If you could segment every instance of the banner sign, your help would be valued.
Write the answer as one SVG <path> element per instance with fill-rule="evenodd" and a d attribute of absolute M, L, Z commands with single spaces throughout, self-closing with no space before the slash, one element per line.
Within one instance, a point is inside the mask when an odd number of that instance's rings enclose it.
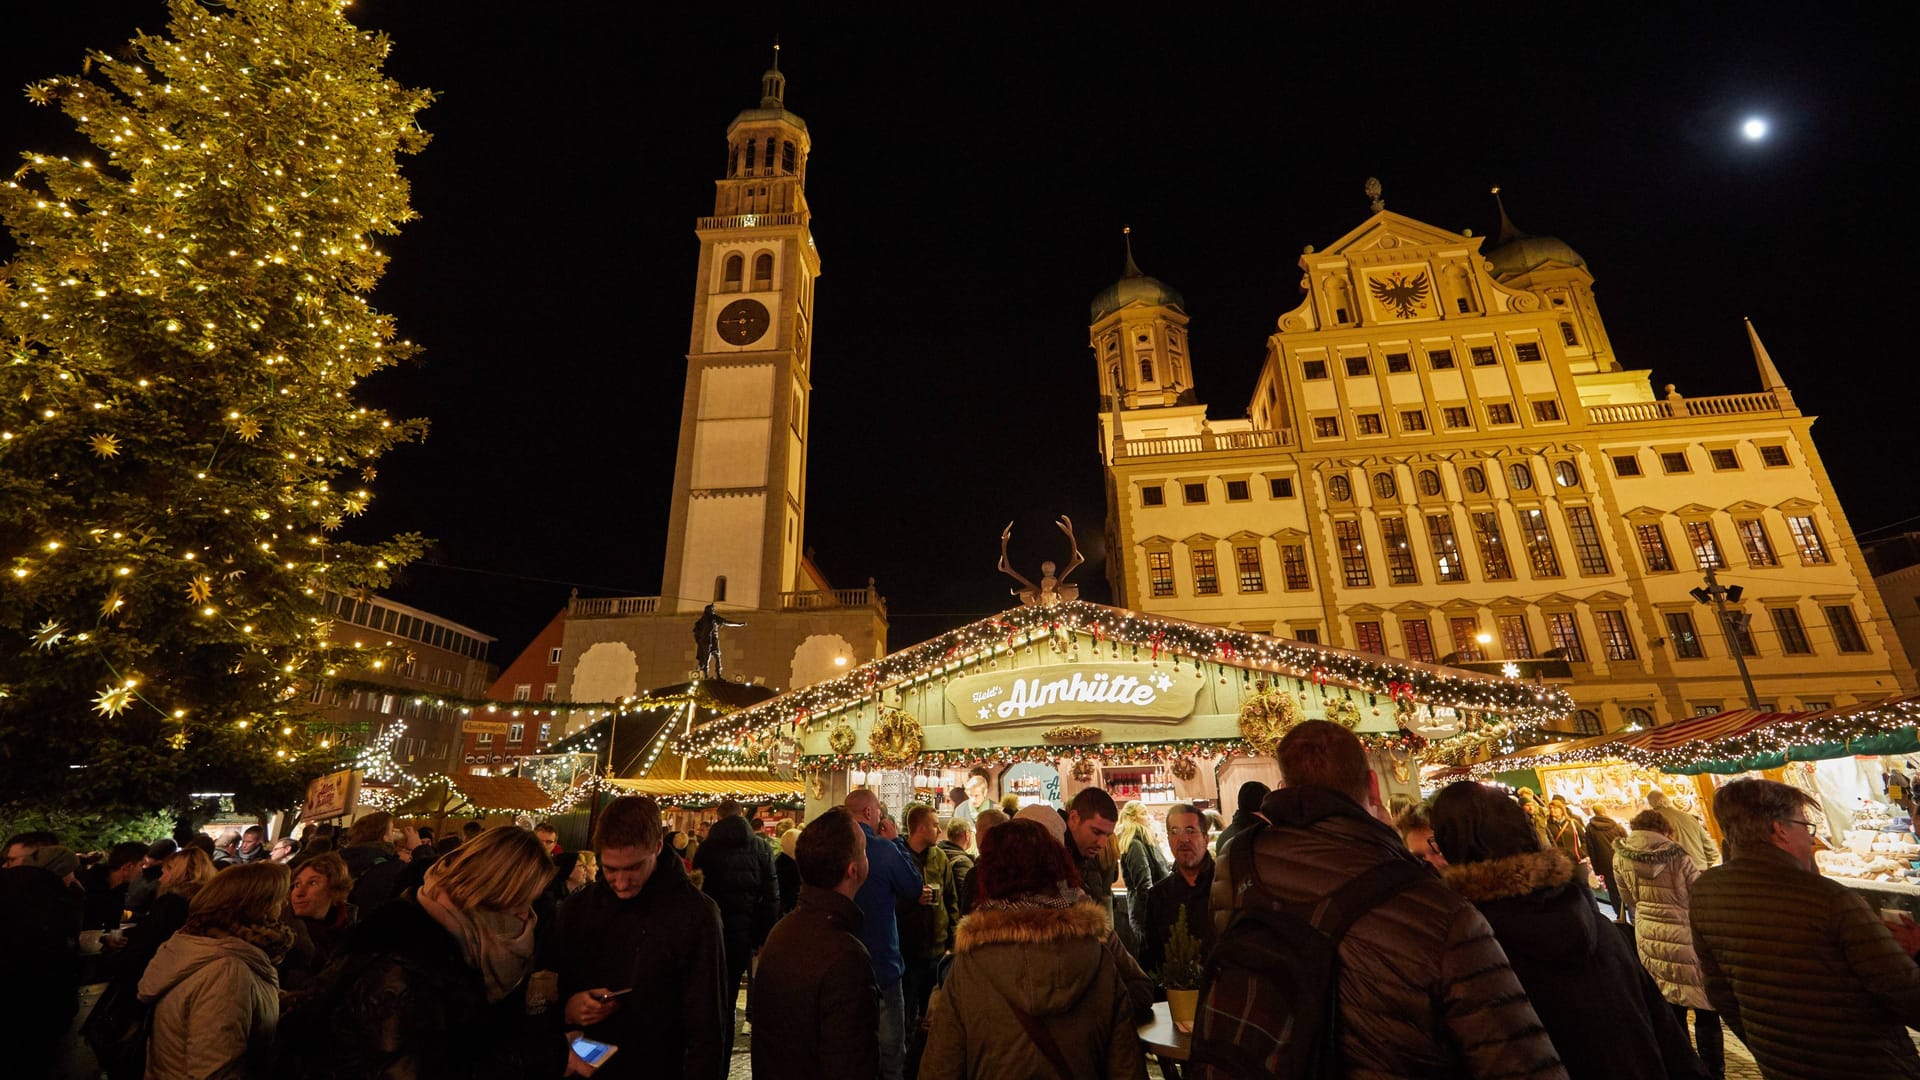
<path fill-rule="evenodd" d="M 343 816 L 351 811 L 358 794 L 358 774 L 350 768 L 316 778 L 308 786 L 302 812 L 303 820 L 322 820 Z"/>
<path fill-rule="evenodd" d="M 483 734 L 508 735 L 510 728 L 509 723 L 503 722 L 467 720 L 462 722 L 462 732 L 466 734 Z"/>
<path fill-rule="evenodd" d="M 1089 663 L 988 672 L 952 679 L 946 686 L 947 699 L 964 725 L 977 729 L 1049 722 L 1065 717 L 1094 717 L 1130 721 L 1177 722 L 1191 716 L 1201 681 L 1193 678 L 1175 679 L 1168 669 L 1135 663 Z"/>

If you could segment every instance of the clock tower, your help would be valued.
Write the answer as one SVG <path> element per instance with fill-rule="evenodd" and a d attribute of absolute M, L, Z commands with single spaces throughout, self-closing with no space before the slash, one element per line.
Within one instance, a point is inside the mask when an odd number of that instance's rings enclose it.
<path fill-rule="evenodd" d="M 778 69 L 777 45 L 774 65 L 762 76 L 760 105 L 740 112 L 728 126 L 724 176 L 717 181 L 713 215 L 697 219 L 699 250 L 673 497 L 660 603 L 663 611 L 695 612 L 711 602 L 724 609 L 780 611 L 782 593 L 804 590 L 802 567 L 813 289 L 821 270 L 803 186 L 811 143 L 805 122 L 784 106 L 785 77 Z"/>

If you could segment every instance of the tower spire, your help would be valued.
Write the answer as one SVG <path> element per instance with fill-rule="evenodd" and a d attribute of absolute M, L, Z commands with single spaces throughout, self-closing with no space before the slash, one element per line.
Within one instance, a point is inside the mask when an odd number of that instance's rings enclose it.
<path fill-rule="evenodd" d="M 1123 226 L 1123 241 L 1125 245 L 1126 258 L 1123 277 L 1143 277 L 1143 273 L 1138 267 L 1135 261 L 1131 247 L 1130 226 Z"/>
<path fill-rule="evenodd" d="M 780 45 L 776 35 L 773 45 L 773 55 L 772 64 L 762 76 L 762 98 L 760 104 L 761 109 L 784 109 L 784 100 L 785 76 L 778 68 Z"/>
<path fill-rule="evenodd" d="M 1499 216 L 1499 230 L 1495 241 L 1496 245 L 1514 240 L 1528 238 L 1527 234 L 1513 223 L 1507 212 L 1501 197 L 1501 188 L 1497 184 L 1491 188 Z"/>
<path fill-rule="evenodd" d="M 1750 318 L 1743 318 L 1763 390 L 1774 392 L 1783 407 L 1792 408 L 1791 393 L 1761 340 Z"/>

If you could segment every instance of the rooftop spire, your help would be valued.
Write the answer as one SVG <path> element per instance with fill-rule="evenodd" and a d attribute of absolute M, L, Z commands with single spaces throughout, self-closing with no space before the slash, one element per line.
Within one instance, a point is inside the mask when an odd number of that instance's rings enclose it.
<path fill-rule="evenodd" d="M 1528 238 L 1528 234 L 1518 228 L 1510 219 L 1500 195 L 1501 188 L 1496 185 L 1491 188 L 1499 214 L 1499 231 L 1496 238 L 1496 245 L 1513 240 Z"/>
<path fill-rule="evenodd" d="M 762 76 L 762 98 L 760 104 L 761 109 L 784 109 L 784 97 L 785 77 L 778 67 L 780 46 L 776 35 L 773 47 L 773 59 L 770 67 Z"/>
<path fill-rule="evenodd" d="M 1783 380 L 1750 319 L 1743 317 L 1763 389 L 1768 390 L 1782 390 L 1786 388 Z"/>
<path fill-rule="evenodd" d="M 1126 261 L 1123 277 L 1139 277 L 1144 276 L 1142 271 L 1138 268 L 1132 252 L 1130 234 L 1130 226 L 1123 226 L 1123 237 L 1126 253 Z"/>

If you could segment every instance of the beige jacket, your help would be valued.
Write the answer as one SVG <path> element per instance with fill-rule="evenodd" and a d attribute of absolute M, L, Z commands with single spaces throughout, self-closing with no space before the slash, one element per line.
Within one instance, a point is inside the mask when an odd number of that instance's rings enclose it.
<path fill-rule="evenodd" d="M 1700 872 L 1693 860 L 1678 844 L 1657 832 L 1641 830 L 1617 842 L 1614 849 L 1615 883 L 1624 906 L 1634 914 L 1635 941 L 1641 963 L 1653 977 L 1667 1002 L 1698 1009 L 1711 1009 L 1694 947 L 1689 915 L 1692 887 Z"/>
<path fill-rule="evenodd" d="M 250 943 L 234 937 L 207 937 L 181 932 L 163 943 L 138 984 L 139 999 L 156 1003 L 147 1055 L 146 1080 L 231 1080 L 266 1076 L 279 1012 L 277 972 L 265 952 Z"/>

